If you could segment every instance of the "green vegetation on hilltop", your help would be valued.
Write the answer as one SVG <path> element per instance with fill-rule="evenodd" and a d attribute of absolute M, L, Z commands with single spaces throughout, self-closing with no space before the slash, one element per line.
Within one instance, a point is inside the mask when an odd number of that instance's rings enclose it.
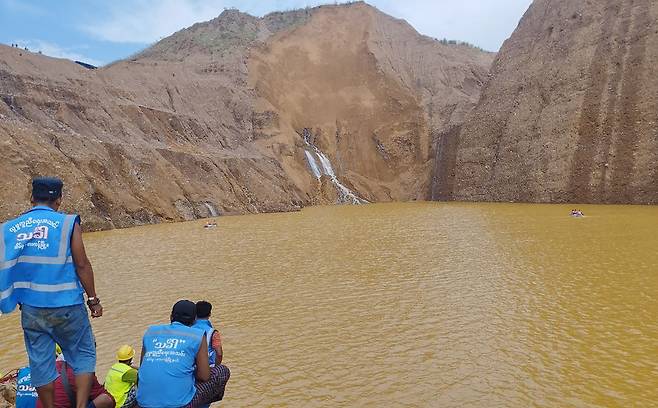
<path fill-rule="evenodd" d="M 470 43 L 462 41 L 454 40 L 449 40 L 445 38 L 444 38 L 440 40 L 436 39 L 442 44 L 445 45 L 451 45 L 464 46 L 478 50 L 483 52 L 487 52 L 487 51 L 480 47 Z"/>
<path fill-rule="evenodd" d="M 274 12 L 266 15 L 263 19 L 268 29 L 272 32 L 277 32 L 286 29 L 296 27 L 302 25 L 308 21 L 312 14 L 312 8 L 305 8 L 283 12 Z"/>

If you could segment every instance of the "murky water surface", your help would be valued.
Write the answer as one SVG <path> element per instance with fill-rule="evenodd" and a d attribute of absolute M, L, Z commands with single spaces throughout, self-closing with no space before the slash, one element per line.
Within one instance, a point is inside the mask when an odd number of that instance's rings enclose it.
<path fill-rule="evenodd" d="M 97 275 L 98 292 L 104 301 L 106 315 L 93 323 L 99 346 L 99 375 L 105 376 L 115 349 L 123 343 L 138 344 L 147 325 L 167 321 L 172 304 L 179 298 L 208 299 L 216 306 L 214 319 L 223 333 L 226 361 L 233 373 L 223 406 L 362 407 L 645 407 L 658 405 L 658 207 L 585 206 L 586 219 L 570 219 L 566 206 L 425 203 L 309 208 L 300 213 L 219 218 L 218 229 L 203 230 L 203 221 L 88 234 L 84 237 Z M 17 314 L 1 317 L 0 369 L 17 366 L 25 361 Z"/>

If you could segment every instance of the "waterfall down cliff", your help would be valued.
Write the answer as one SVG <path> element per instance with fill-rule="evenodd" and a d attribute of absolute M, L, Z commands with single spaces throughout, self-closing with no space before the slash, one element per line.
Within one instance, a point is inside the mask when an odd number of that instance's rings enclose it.
<path fill-rule="evenodd" d="M 344 204 L 367 204 L 368 201 L 358 196 L 357 194 L 340 182 L 334 171 L 330 160 L 327 155 L 322 152 L 316 145 L 312 143 L 309 130 L 304 128 L 303 135 L 303 139 L 306 146 L 305 155 L 310 168 L 315 177 L 319 180 L 324 176 L 328 176 L 338 193 L 339 203 Z M 320 166 L 317 165 L 319 161 Z"/>

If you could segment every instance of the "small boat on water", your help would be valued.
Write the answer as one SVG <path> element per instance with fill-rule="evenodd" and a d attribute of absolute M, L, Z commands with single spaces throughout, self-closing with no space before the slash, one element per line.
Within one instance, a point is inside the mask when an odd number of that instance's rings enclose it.
<path fill-rule="evenodd" d="M 216 222 L 208 222 L 210 223 L 206 223 L 204 226 L 205 229 L 210 229 L 218 227 Z"/>
<path fill-rule="evenodd" d="M 584 213 L 582 211 L 578 210 L 572 210 L 571 212 L 571 216 L 577 218 L 579 218 L 584 217 Z"/>

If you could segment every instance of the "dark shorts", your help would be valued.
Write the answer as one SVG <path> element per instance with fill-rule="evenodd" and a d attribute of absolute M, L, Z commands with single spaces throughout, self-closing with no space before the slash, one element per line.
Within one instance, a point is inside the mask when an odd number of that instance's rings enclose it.
<path fill-rule="evenodd" d="M 21 317 L 26 348 L 28 354 L 31 371 L 31 381 L 33 386 L 38 387 L 46 385 L 53 381 L 58 377 L 55 360 L 55 343 L 59 344 L 66 360 L 76 375 L 95 372 L 96 360 L 95 343 L 87 311 L 84 305 L 77 305 L 58 308 L 40 308 L 23 305 Z"/>

